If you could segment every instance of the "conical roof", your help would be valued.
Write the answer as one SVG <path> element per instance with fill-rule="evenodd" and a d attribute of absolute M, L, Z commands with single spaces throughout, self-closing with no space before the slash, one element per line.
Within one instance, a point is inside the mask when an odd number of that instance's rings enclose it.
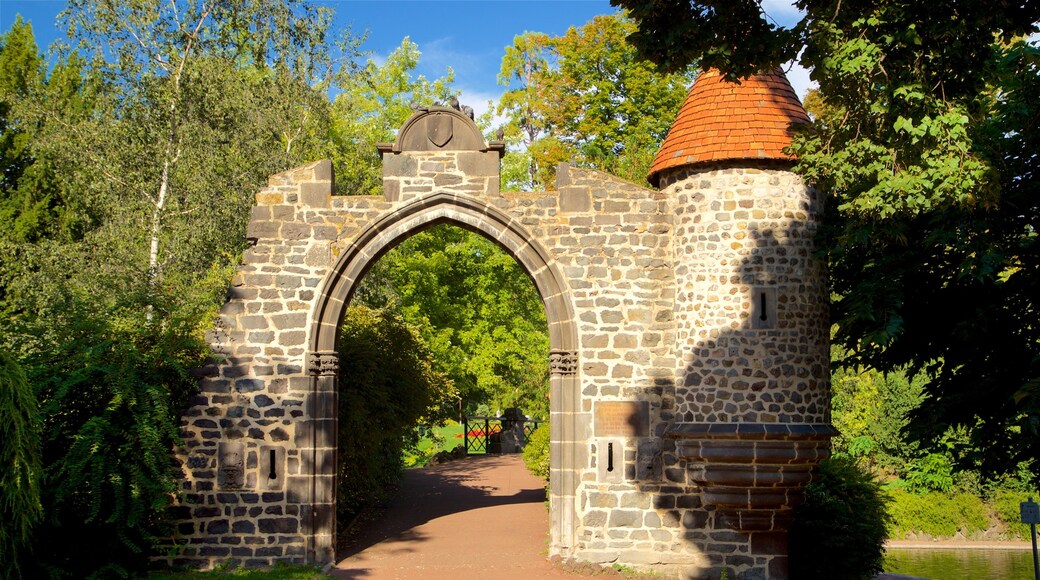
<path fill-rule="evenodd" d="M 794 159 L 782 151 L 791 141 L 789 128 L 792 123 L 808 122 L 809 118 L 789 82 L 781 71 L 758 74 L 737 83 L 727 82 L 717 69 L 703 72 L 694 82 L 682 107 L 651 167 L 647 180 L 656 186 L 662 171 L 685 166 L 729 160 L 752 159 Z"/>

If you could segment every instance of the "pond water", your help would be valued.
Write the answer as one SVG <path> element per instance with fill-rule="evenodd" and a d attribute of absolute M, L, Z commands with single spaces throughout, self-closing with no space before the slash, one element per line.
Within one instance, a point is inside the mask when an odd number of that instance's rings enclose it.
<path fill-rule="evenodd" d="M 891 548 L 886 551 L 885 572 L 910 575 L 933 580 L 1034 580 L 1034 575 L 1032 554 L 1031 550 L 973 549 L 903 549 Z"/>

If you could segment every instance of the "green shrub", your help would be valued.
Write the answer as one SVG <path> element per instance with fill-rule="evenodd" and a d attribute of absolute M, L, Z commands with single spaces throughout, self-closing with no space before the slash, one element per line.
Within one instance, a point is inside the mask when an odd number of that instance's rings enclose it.
<path fill-rule="evenodd" d="M 349 309 L 340 330 L 339 463 L 341 474 L 337 506 L 339 522 L 346 525 L 364 508 L 384 502 L 401 476 L 404 448 L 414 446 L 418 436 L 416 425 L 423 417 L 430 418 L 445 400 L 455 400 L 457 396 L 450 381 L 433 369 L 430 351 L 417 332 L 396 313 L 357 306 Z"/>
<path fill-rule="evenodd" d="M 1020 503 L 1027 501 L 1030 496 L 1036 501 L 1040 500 L 1040 493 L 1036 492 L 1028 493 L 1002 489 L 997 491 L 993 498 L 992 502 L 998 517 L 1008 528 L 1008 534 L 1011 539 L 1030 540 L 1030 526 L 1021 522 Z"/>
<path fill-rule="evenodd" d="M 43 515 L 40 500 L 41 455 L 39 410 L 32 390 L 20 365 L 6 352 L 0 351 L 0 457 L 0 579 L 12 579 L 21 577 L 19 562 L 31 545 L 32 531 Z"/>
<path fill-rule="evenodd" d="M 548 422 L 542 422 L 529 437 L 522 452 L 523 460 L 528 470 L 533 474 L 545 480 L 548 487 L 550 460 L 550 430 Z"/>
<path fill-rule="evenodd" d="M 790 577 L 802 579 L 855 580 L 872 578 L 882 570 L 888 516 L 885 509 L 887 499 L 879 484 L 853 461 L 845 458 L 831 458 L 821 463 L 816 479 L 805 489 L 805 502 L 795 510 L 795 518 L 789 534 L 789 555 Z"/>
<path fill-rule="evenodd" d="M 905 478 L 911 490 L 920 493 L 932 491 L 948 493 L 953 492 L 954 479 L 952 462 L 948 454 L 930 453 L 910 461 Z"/>
<path fill-rule="evenodd" d="M 892 498 L 889 508 L 891 519 L 890 534 L 896 538 L 902 538 L 911 533 L 922 533 L 934 537 L 952 537 L 959 532 L 966 536 L 983 532 L 989 527 L 985 506 L 981 499 L 971 494 L 963 493 L 952 495 L 936 492 L 916 494 L 900 489 L 892 489 L 890 493 Z"/>
<path fill-rule="evenodd" d="M 129 293 L 109 302 L 78 290 L 59 297 L 61 315 L 34 322 L 44 348 L 30 348 L 22 363 L 39 402 L 41 417 L 43 476 L 40 495 L 44 513 L 35 535 L 46 540 L 35 543 L 30 571 L 24 577 L 104 578 L 133 575 L 144 572 L 151 554 L 172 531 L 165 514 L 178 487 L 170 451 L 180 443 L 178 420 L 197 384 L 189 371 L 200 366 L 208 352 L 202 333 L 206 310 L 215 304 L 181 288 L 181 296 L 165 292 L 165 286 L 152 293 Z"/>

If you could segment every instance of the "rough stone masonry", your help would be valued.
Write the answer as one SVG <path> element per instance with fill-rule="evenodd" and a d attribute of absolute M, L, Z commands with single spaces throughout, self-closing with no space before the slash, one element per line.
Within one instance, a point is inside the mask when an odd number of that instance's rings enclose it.
<path fill-rule="evenodd" d="M 448 223 L 478 232 L 503 245 L 531 275 L 545 303 L 550 335 L 551 464 L 550 553 L 573 559 L 650 568 L 688 578 L 786 578 L 786 527 L 801 490 L 830 446 L 826 280 L 812 246 L 822 203 L 790 170 L 790 159 L 741 159 L 669 166 L 654 176 L 661 189 L 653 191 L 596 171 L 560 164 L 555 192 L 499 192 L 499 163 L 505 144 L 485 141 L 471 120 L 452 108 L 431 107 L 418 110 L 400 129 L 396 143 L 383 145 L 383 196 L 333 196 L 331 162 L 321 161 L 276 175 L 257 195 L 247 232 L 251 242 L 210 341 L 216 357 L 202 372 L 200 391 L 182 418 L 183 448 L 176 452 L 184 483 L 174 514 L 180 522 L 166 564 L 205 568 L 228 562 L 254 567 L 279 561 L 325 563 L 334 560 L 338 361 L 335 346 L 337 328 L 357 284 L 374 260 L 405 238 L 435 224 Z"/>

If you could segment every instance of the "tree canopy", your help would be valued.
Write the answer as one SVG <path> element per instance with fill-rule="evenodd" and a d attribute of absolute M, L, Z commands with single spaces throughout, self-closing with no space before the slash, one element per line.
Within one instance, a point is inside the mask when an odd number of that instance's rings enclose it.
<path fill-rule="evenodd" d="M 971 446 L 963 463 L 1005 473 L 1026 460 L 1036 468 L 1040 452 L 1040 330 L 1037 301 L 1040 296 L 1040 198 L 1037 187 L 1040 53 L 1021 36 L 1037 31 L 1040 2 L 905 2 L 896 4 L 861 1 L 796 2 L 805 15 L 792 29 L 776 26 L 753 0 L 719 3 L 676 0 L 612 0 L 613 4 L 629 9 L 640 30 L 629 38 L 644 56 L 673 71 L 687 66 L 716 67 L 735 79 L 797 59 L 819 85 L 814 125 L 795 137 L 790 150 L 800 158 L 795 170 L 830 195 L 822 244 L 829 264 L 838 341 L 848 349 L 848 364 L 867 364 L 883 370 L 927 371 L 932 379 L 909 427 L 921 441 L 936 445 L 953 426 L 968 430 Z"/>
<path fill-rule="evenodd" d="M 328 77 L 327 16 L 305 3 L 203 2 L 71 2 L 63 16 L 73 45 L 53 55 L 53 67 L 46 66 L 28 25 L 19 21 L 0 38 L 0 258 L 0 349 L 13 351 L 39 404 L 40 500 L 43 512 L 34 536 L 49 540 L 18 556 L 23 574 L 34 577 L 107 577 L 142 571 L 158 538 L 170 535 L 163 515 L 177 489 L 169 451 L 180 442 L 178 420 L 196 386 L 190 373 L 210 354 L 202 335 L 211 327 L 244 243 L 244 227 L 253 195 L 268 175 L 318 156 L 327 139 L 329 102 L 318 80 Z"/>
<path fill-rule="evenodd" d="M 633 22 L 620 13 L 596 17 L 581 27 L 570 27 L 563 36 L 554 37 L 541 33 L 529 33 L 516 37 L 503 58 L 498 82 L 510 88 L 502 96 L 497 110 L 507 118 L 503 128 L 509 143 L 520 150 L 507 154 L 503 179 L 505 188 L 535 189 L 552 187 L 557 162 L 567 161 L 602 170 L 644 184 L 650 164 L 679 109 L 692 79 L 688 74 L 662 74 L 653 63 L 636 60 L 635 48 L 625 38 L 635 30 Z"/>

